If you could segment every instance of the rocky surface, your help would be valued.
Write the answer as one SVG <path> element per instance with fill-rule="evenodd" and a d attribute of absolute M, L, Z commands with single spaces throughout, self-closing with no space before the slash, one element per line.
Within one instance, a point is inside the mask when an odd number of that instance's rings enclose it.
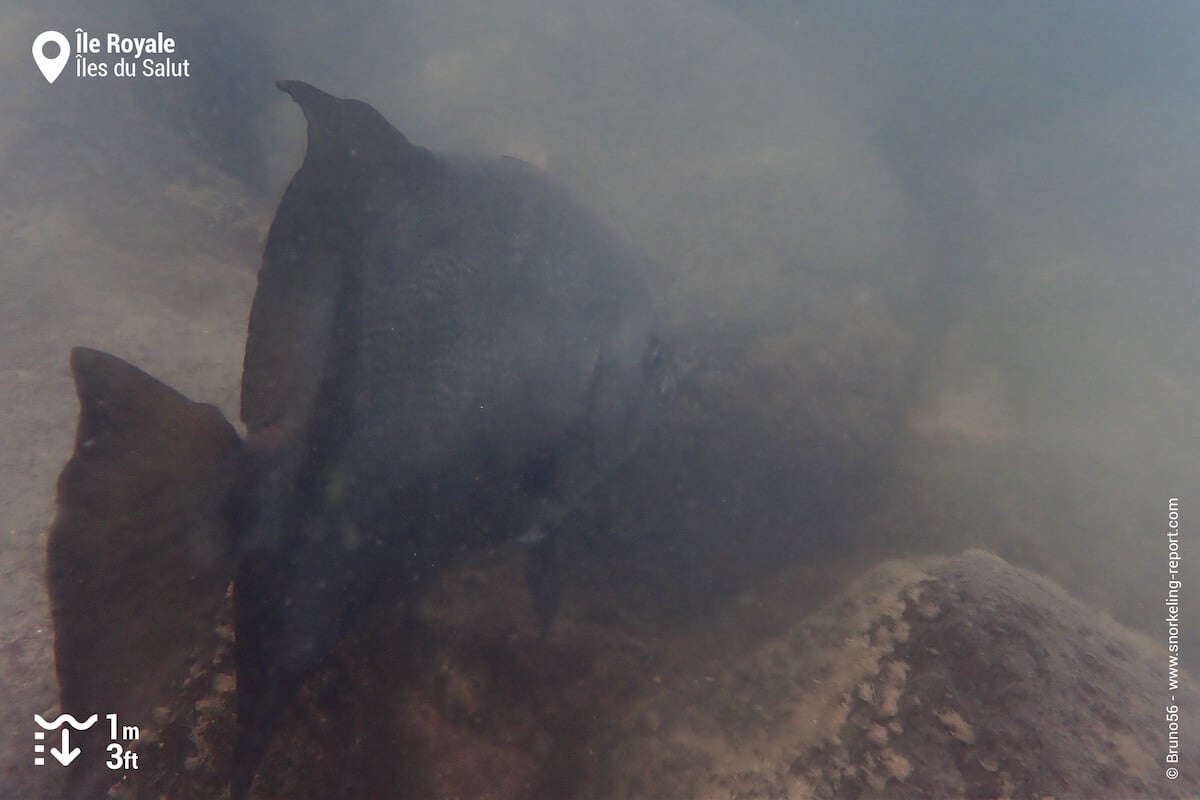
<path fill-rule="evenodd" d="M 1048 581 L 977 550 L 959 557 L 926 563 L 892 562 L 873 571 L 820 611 L 713 678 L 646 700 L 613 753 L 613 782 L 606 793 L 610 797 L 659 796 L 698 798 L 1031 798 L 1192 797 L 1200 793 L 1200 762 L 1186 756 L 1176 783 L 1165 779 L 1165 663 L 1147 642 L 1076 602 Z M 1179 695 L 1181 707 L 1195 707 L 1191 689 Z"/>
<path fill-rule="evenodd" d="M 887 562 L 864 573 L 820 608 L 805 615 L 751 646 L 738 636 L 755 615 L 785 614 L 796 596 L 782 583 L 720 615 L 715 629 L 668 637 L 631 634 L 620 622 L 600 621 L 576 603 L 545 643 L 536 641 L 514 560 L 456 570 L 415 610 L 383 609 L 343 645 L 336 665 L 308 686 L 302 706 L 272 751 L 253 794 L 255 798 L 379 797 L 546 798 L 988 798 L 1167 798 L 1200 796 L 1200 763 L 1185 755 L 1177 782 L 1165 779 L 1164 667 L 1152 644 L 1075 601 L 1054 584 L 978 550 L 959 557 Z M 227 651 L 193 677 L 178 708 L 163 711 L 164 729 L 142 745 L 143 767 L 112 792 L 121 799 L 222 797 L 232 738 L 232 670 Z M 1198 707 L 1191 688 L 1177 694 L 1182 708 Z"/>

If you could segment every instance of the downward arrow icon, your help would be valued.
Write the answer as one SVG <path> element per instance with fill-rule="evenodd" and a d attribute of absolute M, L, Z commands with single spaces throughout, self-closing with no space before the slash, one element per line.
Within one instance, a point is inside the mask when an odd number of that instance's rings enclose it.
<path fill-rule="evenodd" d="M 62 733 L 62 740 L 61 749 L 52 747 L 50 751 L 53 756 L 64 766 L 69 765 L 81 752 L 80 748 L 71 749 L 69 738 L 69 728 L 64 726 Z"/>

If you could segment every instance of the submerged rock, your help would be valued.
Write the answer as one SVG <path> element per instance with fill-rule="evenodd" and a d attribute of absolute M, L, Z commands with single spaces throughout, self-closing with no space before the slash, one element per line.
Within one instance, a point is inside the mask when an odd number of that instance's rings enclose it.
<path fill-rule="evenodd" d="M 798 579 L 739 598 L 708 624 L 687 632 L 634 633 L 629 620 L 602 618 L 587 610 L 594 598 L 574 597 L 555 632 L 540 644 L 518 582 L 519 558 L 485 559 L 448 572 L 409 620 L 415 631 L 401 634 L 396 613 L 380 613 L 339 648 L 338 667 L 312 683 L 272 754 L 269 775 L 251 796 L 295 800 L 320 797 L 601 798 L 1021 798 L 1197 797 L 1200 762 L 1182 755 L 1177 782 L 1166 780 L 1165 663 L 1148 640 L 1075 601 L 1050 581 L 981 551 L 955 557 L 893 561 L 871 568 L 806 616 L 796 605 Z M 226 658 L 194 678 L 189 694 L 155 742 L 143 744 L 145 766 L 119 793 L 120 798 L 195 798 L 219 796 L 232 745 L 231 665 Z M 784 616 L 800 618 L 749 645 L 739 636 L 752 616 Z M 1197 708 L 1195 691 L 1181 688 L 1175 695 L 1181 709 Z M 396 648 L 414 646 L 405 672 L 396 672 Z"/>
<path fill-rule="evenodd" d="M 1148 642 L 1077 602 L 1051 582 L 977 550 L 952 559 L 884 564 L 854 583 L 820 611 L 711 678 L 647 700 L 633 716 L 612 757 L 613 773 L 605 794 L 612 797 L 864 798 L 1191 797 L 1200 792 L 1200 761 L 1184 756 L 1177 782 L 1166 780 L 1165 664 Z M 1181 689 L 1175 696 L 1181 708 L 1195 707 L 1195 693 Z"/>

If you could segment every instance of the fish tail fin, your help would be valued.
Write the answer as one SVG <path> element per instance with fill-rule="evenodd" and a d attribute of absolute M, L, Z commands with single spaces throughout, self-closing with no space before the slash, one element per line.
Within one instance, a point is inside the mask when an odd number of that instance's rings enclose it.
<path fill-rule="evenodd" d="M 75 450 L 58 480 L 57 515 L 48 535 L 47 579 L 55 631 L 55 653 L 62 711 L 81 718 L 115 713 L 125 724 L 146 725 L 154 708 L 171 704 L 173 693 L 201 652 L 210 658 L 218 643 L 215 628 L 232 574 L 238 488 L 245 460 L 239 435 L 214 406 L 195 403 L 127 362 L 101 351 L 75 347 L 70 356 L 80 407 Z M 81 764 L 101 765 L 101 759 L 80 759 L 67 778 L 67 797 L 102 796 L 92 788 L 114 780 L 108 769 L 89 770 Z"/>

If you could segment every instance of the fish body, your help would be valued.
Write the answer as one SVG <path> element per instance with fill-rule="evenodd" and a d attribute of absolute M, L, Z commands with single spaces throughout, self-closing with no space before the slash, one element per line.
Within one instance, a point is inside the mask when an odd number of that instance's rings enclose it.
<path fill-rule="evenodd" d="M 305 680 L 326 661 L 362 608 L 380 594 L 417 590 L 424 579 L 467 547 L 520 538 L 530 552 L 528 580 L 543 629 L 549 624 L 558 593 L 552 530 L 590 491 L 629 458 L 667 409 L 675 386 L 644 283 L 645 263 L 537 169 L 514 159 L 440 155 L 411 143 L 373 108 L 290 80 L 278 84 L 299 104 L 308 122 L 308 151 L 272 222 L 250 316 L 240 409 L 247 436 L 240 439 L 213 408 L 197 405 L 111 355 L 80 349 L 72 357 L 82 409 L 76 451 L 59 482 L 59 514 L 51 533 L 48 571 L 64 712 L 92 713 L 87 708 L 119 699 L 128 716 L 154 705 L 177 668 L 165 669 L 144 691 L 121 689 L 115 675 L 98 682 L 79 666 L 82 650 L 104 646 L 98 605 L 109 601 L 115 585 L 130 608 L 149 599 L 144 589 L 122 580 L 119 558 L 102 586 L 80 570 L 95 548 L 158 541 L 149 562 L 174 559 L 162 574 L 198 588 L 178 598 L 158 587 L 164 622 L 147 643 L 180 661 L 232 574 L 238 695 L 232 798 L 244 798 L 281 718 Z M 205 445 L 159 493 L 166 499 L 130 516 L 158 460 L 175 458 L 181 430 Z M 102 514 L 86 513 L 88 482 L 109 482 Z M 132 657 L 113 669 L 137 674 L 144 662 Z M 140 452 L 142 472 L 130 474 L 127 453 Z M 155 409 L 136 424 L 137 396 Z M 120 417 L 101 412 L 130 402 L 136 409 Z M 189 562 L 182 541 L 207 557 Z M 171 631 L 171 617 L 187 622 L 186 631 Z"/>

